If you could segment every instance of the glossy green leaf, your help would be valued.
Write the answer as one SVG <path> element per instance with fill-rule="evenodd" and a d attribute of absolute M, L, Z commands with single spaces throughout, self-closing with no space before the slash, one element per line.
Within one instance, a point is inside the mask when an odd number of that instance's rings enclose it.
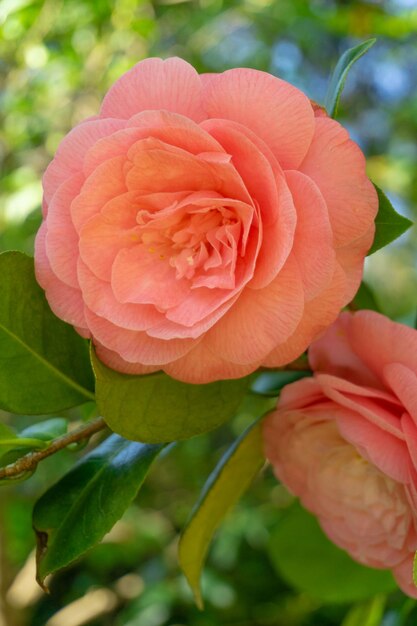
<path fill-rule="evenodd" d="M 219 426 L 234 415 L 249 386 L 249 378 L 222 381 L 201 385 L 188 384 L 172 379 L 163 372 L 144 376 L 134 376 L 121 374 L 105 366 L 92 351 L 92 361 L 96 379 L 96 397 L 98 410 L 112 430 L 128 439 L 152 443 L 186 439 L 213 429 Z"/>
<path fill-rule="evenodd" d="M 288 510 L 273 532 L 270 543 L 270 556 L 282 578 L 298 590 L 309 594 L 312 598 L 325 603 L 346 603 L 364 600 L 379 593 L 386 593 L 396 589 L 396 584 L 390 572 L 385 570 L 376 570 L 365 567 L 352 560 L 348 554 L 329 541 L 321 529 L 315 517 L 308 513 L 297 503 Z"/>
<path fill-rule="evenodd" d="M 362 281 L 360 285 L 359 289 L 349 306 L 349 309 L 354 311 L 363 309 L 372 310 L 378 312 L 382 312 L 376 300 L 376 298 L 372 290 L 366 282 Z"/>
<path fill-rule="evenodd" d="M 65 434 L 68 428 L 68 419 L 58 417 L 45 420 L 32 425 L 26 428 L 19 433 L 19 437 L 23 436 L 28 437 L 34 437 L 44 441 L 49 441 Z"/>
<path fill-rule="evenodd" d="M 51 311 L 42 290 L 37 283 L 34 274 L 33 259 L 19 252 L 8 252 L 0 254 L 0 408 L 14 413 L 33 414 L 42 414 L 54 412 L 77 405 L 94 398 L 93 390 L 93 378 L 88 358 L 87 343 L 69 326 L 56 318 Z"/>
<path fill-rule="evenodd" d="M 377 39 L 369 39 L 362 43 L 345 51 L 340 57 L 331 77 L 325 99 L 325 108 L 329 116 L 336 117 L 339 102 L 348 73 L 354 63 L 368 51 L 375 43 Z"/>
<path fill-rule="evenodd" d="M 413 225 L 412 221 L 396 212 L 390 201 L 382 190 L 378 186 L 374 185 L 378 195 L 379 203 L 378 213 L 375 219 L 375 224 L 376 228 L 374 242 L 368 254 L 369 255 L 384 247 L 396 239 L 409 229 Z"/>
<path fill-rule="evenodd" d="M 358 604 L 351 608 L 343 621 L 342 626 L 381 626 L 383 618 L 385 605 L 386 605 L 386 597 L 383 595 L 378 595 L 364 603 Z"/>
<path fill-rule="evenodd" d="M 33 524 L 37 537 L 37 579 L 42 586 L 46 576 L 67 565 L 76 559 L 100 541 L 122 515 L 137 493 L 154 459 L 162 449 L 163 445 L 148 445 L 128 441 L 116 435 L 112 435 L 73 467 L 73 469 L 43 495 L 36 503 L 33 514 Z"/>
<path fill-rule="evenodd" d="M 241 497 L 265 462 L 262 445 L 261 428 L 260 422 L 256 422 L 243 433 L 224 455 L 206 483 L 200 497 L 182 534 L 179 545 L 179 558 L 180 564 L 194 594 L 197 605 L 201 608 L 203 604 L 200 587 L 200 577 L 206 555 L 213 536 L 216 530 L 225 516 Z"/>

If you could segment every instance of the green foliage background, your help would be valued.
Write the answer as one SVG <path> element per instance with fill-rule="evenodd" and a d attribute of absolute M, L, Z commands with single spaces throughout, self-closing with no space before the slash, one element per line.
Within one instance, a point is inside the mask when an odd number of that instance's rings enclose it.
<path fill-rule="evenodd" d="M 76 0 L 1 0 L 0 7 L 1 129 L 0 250 L 17 249 L 32 253 L 33 238 L 40 221 L 41 176 L 62 137 L 80 120 L 96 113 L 105 91 L 119 75 L 145 56 L 182 56 L 202 71 L 214 72 L 243 65 L 269 71 L 294 83 L 319 103 L 323 103 L 329 74 L 342 50 L 374 35 L 379 40 L 372 50 L 351 69 L 338 115 L 367 154 L 371 179 L 386 191 L 399 211 L 413 219 L 417 218 L 417 0 L 334 1 L 330 0 L 196 0 L 192 1 Z M 61 607 L 74 608 L 73 602 L 88 596 L 88 607 L 97 606 L 98 616 L 89 618 L 87 608 L 80 609 L 90 626 L 388 626 L 412 626 L 417 623 L 417 606 L 398 591 L 385 599 L 378 596 L 370 605 L 324 604 L 290 588 L 279 575 L 273 556 L 274 534 L 290 498 L 267 471 L 256 483 L 223 527 L 212 550 L 203 581 L 207 607 L 201 614 L 194 606 L 176 559 L 176 535 L 184 524 L 206 478 L 223 451 L 251 420 L 250 413 L 242 411 L 232 423 L 212 433 L 183 443 L 153 468 L 139 497 L 101 546 L 52 581 L 50 597 L 38 592 L 30 566 L 34 539 L 30 524 L 33 501 L 73 464 L 74 453 L 64 452 L 44 462 L 32 480 L 0 491 L 0 626 L 71 626 L 71 615 L 58 617 Z M 416 232 L 413 228 L 398 241 L 367 259 L 366 279 L 375 290 L 383 313 L 412 324 L 417 306 Z M 34 418 L 12 418 L 19 429 L 30 424 Z M 77 420 L 81 413 L 73 410 L 66 415 Z M 96 597 L 84 595 L 96 589 Z"/>

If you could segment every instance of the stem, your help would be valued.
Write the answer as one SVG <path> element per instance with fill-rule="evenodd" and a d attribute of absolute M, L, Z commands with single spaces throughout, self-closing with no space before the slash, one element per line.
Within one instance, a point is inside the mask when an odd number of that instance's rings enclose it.
<path fill-rule="evenodd" d="M 101 416 L 74 430 L 51 441 L 48 446 L 40 450 L 26 454 L 13 463 L 0 469 L 0 480 L 5 479 L 13 478 L 17 479 L 26 473 L 35 471 L 39 462 L 48 457 L 65 448 L 70 444 L 78 442 L 88 438 L 106 427 L 106 424 Z"/>

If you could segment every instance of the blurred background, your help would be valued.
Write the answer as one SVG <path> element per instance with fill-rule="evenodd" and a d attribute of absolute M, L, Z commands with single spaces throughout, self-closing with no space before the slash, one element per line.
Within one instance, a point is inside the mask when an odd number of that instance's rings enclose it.
<path fill-rule="evenodd" d="M 96 113 L 106 90 L 122 73 L 144 57 L 181 55 L 200 71 L 219 72 L 232 67 L 247 66 L 271 72 L 293 83 L 320 104 L 324 100 L 329 74 L 342 51 L 371 36 L 379 38 L 375 47 L 351 69 L 344 92 L 339 117 L 367 155 L 370 177 L 387 192 L 398 211 L 415 220 L 417 213 L 417 0 L 189 0 L 90 0 L 0 0 L 0 124 L 0 250 L 17 249 L 32 253 L 34 235 L 40 222 L 41 176 L 63 136 L 80 120 Z M 196 609 L 176 561 L 176 539 L 205 480 L 226 447 L 251 418 L 244 410 L 233 423 L 209 435 L 184 443 L 153 469 L 138 499 L 102 544 L 51 582 L 52 595 L 46 597 L 34 583 L 31 517 L 32 502 L 74 462 L 71 452 L 65 452 L 44 463 L 32 480 L 0 493 L 0 570 L 1 626 L 297 626 L 416 626 L 417 607 L 399 592 L 377 599 L 372 622 L 358 617 L 362 608 L 341 603 L 324 604 L 292 589 L 282 580 L 274 556 L 274 532 L 289 498 L 267 470 L 224 524 L 210 553 L 204 577 L 206 608 L 202 613 Z M 392 318 L 413 324 L 417 307 L 417 236 L 415 227 L 390 246 L 367 259 L 365 278 L 374 289 L 382 310 Z M 17 425 L 23 427 L 31 421 L 21 416 Z M 73 411 L 69 416 L 77 420 L 81 416 Z"/>

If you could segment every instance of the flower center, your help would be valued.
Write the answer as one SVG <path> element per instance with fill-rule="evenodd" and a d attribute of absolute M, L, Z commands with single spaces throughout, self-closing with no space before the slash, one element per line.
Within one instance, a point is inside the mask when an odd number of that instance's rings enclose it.
<path fill-rule="evenodd" d="M 241 231 L 241 224 L 234 210 L 224 206 L 190 207 L 177 209 L 175 203 L 163 211 L 153 212 L 139 209 L 136 220 L 139 226 L 135 229 L 135 235 L 150 255 L 154 256 L 156 260 L 168 263 L 175 271 L 176 279 L 193 279 L 199 277 L 198 286 L 202 286 L 205 277 L 207 286 L 233 287 L 233 274 L 240 245 Z M 209 279 L 220 272 L 225 279 L 226 273 L 229 280 L 223 280 L 223 285 L 213 285 Z"/>

